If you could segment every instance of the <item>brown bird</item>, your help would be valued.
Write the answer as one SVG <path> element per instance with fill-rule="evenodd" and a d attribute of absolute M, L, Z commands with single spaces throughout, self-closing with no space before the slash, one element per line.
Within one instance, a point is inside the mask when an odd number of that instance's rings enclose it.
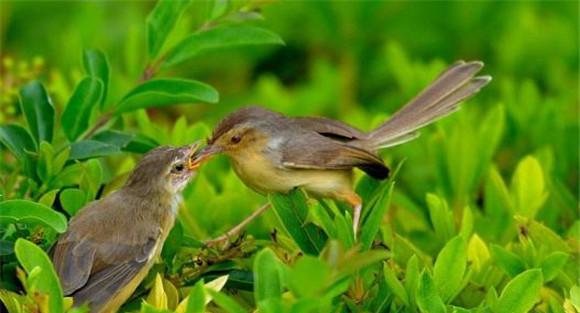
<path fill-rule="evenodd" d="M 88 303 L 91 313 L 115 312 L 132 294 L 153 265 L 175 220 L 181 191 L 195 173 L 194 169 L 189 162 L 198 145 L 177 148 L 167 147 L 156 148 L 145 155 L 136 167 L 122 188 L 102 199 L 89 204 L 71 219 L 67 232 L 59 239 L 53 250 L 52 259 L 65 295 L 73 297 L 75 307 Z"/>
<path fill-rule="evenodd" d="M 258 107 L 246 107 L 232 113 L 223 119 L 215 128 L 207 146 L 196 153 L 193 163 L 198 164 L 218 153 L 224 153 L 231 159 L 234 170 L 247 186 L 260 193 L 286 193 L 297 187 L 316 197 L 332 198 L 350 204 L 353 208 L 353 230 L 356 235 L 361 214 L 362 200 L 355 192 L 353 186 L 353 168 L 358 168 L 377 179 L 386 179 L 389 175 L 389 170 L 377 154 L 378 150 L 398 145 L 416 138 L 418 134 L 417 130 L 457 110 L 459 103 L 477 92 L 491 80 L 490 76 L 475 76 L 484 65 L 480 61 L 468 62 L 459 61 L 452 65 L 431 84 L 388 120 L 377 128 L 369 132 L 364 132 L 339 121 L 316 117 L 290 117 Z"/>

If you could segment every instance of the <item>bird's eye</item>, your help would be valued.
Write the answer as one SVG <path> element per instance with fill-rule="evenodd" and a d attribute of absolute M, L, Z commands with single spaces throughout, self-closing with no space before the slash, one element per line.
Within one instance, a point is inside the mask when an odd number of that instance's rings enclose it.
<path fill-rule="evenodd" d="M 179 173 L 183 171 L 185 167 L 183 163 L 176 163 L 178 164 L 174 164 L 171 170 L 172 173 Z"/>
<path fill-rule="evenodd" d="M 230 143 L 236 144 L 240 142 L 241 140 L 241 136 L 237 135 L 233 136 L 232 136 L 230 140 L 232 142 Z"/>

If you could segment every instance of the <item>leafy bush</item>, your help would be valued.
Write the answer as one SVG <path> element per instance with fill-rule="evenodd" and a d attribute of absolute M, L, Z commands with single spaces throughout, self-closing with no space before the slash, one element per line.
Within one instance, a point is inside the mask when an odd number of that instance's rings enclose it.
<path fill-rule="evenodd" d="M 66 3 L 74 23 L 64 28 L 49 21 L 69 20 L 58 3 L 0 3 L 9 13 L 4 39 L 0 127 L 0 259 L 0 300 L 9 312 L 84 312 L 85 308 L 71 308 L 71 298 L 64 298 L 47 252 L 79 209 L 119 187 L 141 154 L 160 144 L 182 145 L 207 137 L 212 125 L 227 112 L 244 103 L 258 103 L 293 116 L 315 114 L 338 118 L 367 130 L 416 93 L 455 58 L 482 58 L 495 81 L 458 113 L 423 131 L 420 140 L 383 152 L 384 159 L 396 169 L 390 180 L 379 182 L 357 173 L 357 191 L 365 201 L 360 237 L 353 238 L 351 212 L 340 203 L 310 199 L 299 189 L 287 195 L 257 196 L 241 183 L 223 158 L 207 165 L 185 191 L 179 218 L 164 247 L 161 259 L 122 310 L 146 312 L 387 312 L 579 312 L 578 262 L 580 228 L 577 206 L 578 175 L 577 72 L 578 64 L 577 9 L 570 3 L 471 3 L 291 2 L 268 5 L 245 1 L 161 0 L 153 6 L 145 2 Z M 246 235 L 223 247 L 206 248 L 201 241 L 219 235 L 268 200 L 274 207 L 250 226 Z M 27 23 L 31 18 L 67 39 L 43 42 Z M 75 32 L 77 26 L 90 43 L 88 50 Z M 38 50 L 44 58 L 25 53 Z"/>

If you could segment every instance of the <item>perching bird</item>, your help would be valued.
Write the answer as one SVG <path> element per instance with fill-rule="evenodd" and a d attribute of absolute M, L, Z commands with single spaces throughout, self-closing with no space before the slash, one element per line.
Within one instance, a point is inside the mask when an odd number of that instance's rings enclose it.
<path fill-rule="evenodd" d="M 475 76 L 484 65 L 480 61 L 468 62 L 459 61 L 452 65 L 430 85 L 388 120 L 377 128 L 367 133 L 339 121 L 315 117 L 290 117 L 258 107 L 246 107 L 232 113 L 223 119 L 215 128 L 207 146 L 196 154 L 193 162 L 198 164 L 215 154 L 224 153 L 231 159 L 234 170 L 247 186 L 260 193 L 286 193 L 297 187 L 303 188 L 306 192 L 316 197 L 332 198 L 350 204 L 353 208 L 353 229 L 356 237 L 362 206 L 362 200 L 355 192 L 353 186 L 353 168 L 358 168 L 377 179 L 386 179 L 389 175 L 389 170 L 377 154 L 378 150 L 407 142 L 419 136 L 417 130 L 457 110 L 460 102 L 476 93 L 491 80 L 490 76 Z"/>
<path fill-rule="evenodd" d="M 181 197 L 180 192 L 196 172 L 189 162 L 198 144 L 179 148 L 165 147 L 157 148 L 146 154 L 138 164 L 122 188 L 102 199 L 87 205 L 72 218 L 67 231 L 58 241 L 53 250 L 52 259 L 65 295 L 73 297 L 75 307 L 88 303 L 91 313 L 115 312 L 132 294 L 153 265 L 174 222 Z"/>

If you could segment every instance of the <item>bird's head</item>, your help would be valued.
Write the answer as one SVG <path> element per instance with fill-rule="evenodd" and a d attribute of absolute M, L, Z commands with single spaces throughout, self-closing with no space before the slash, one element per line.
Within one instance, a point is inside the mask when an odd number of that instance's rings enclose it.
<path fill-rule="evenodd" d="M 207 146 L 197 152 L 192 160 L 193 164 L 199 164 L 207 160 L 217 154 L 223 153 L 233 158 L 240 157 L 248 153 L 255 153 L 261 151 L 268 143 L 272 135 L 273 125 L 280 119 L 281 115 L 277 113 L 258 107 L 251 106 L 243 108 L 232 113 L 224 118 L 215 128 L 211 136 L 208 140 Z"/>
<path fill-rule="evenodd" d="M 137 165 L 124 186 L 145 194 L 152 192 L 168 192 L 174 194 L 180 193 L 196 172 L 196 167 L 189 163 L 192 157 L 199 147 L 198 142 L 190 145 L 179 147 L 162 146 L 152 150 L 143 156 L 141 160 Z"/>

